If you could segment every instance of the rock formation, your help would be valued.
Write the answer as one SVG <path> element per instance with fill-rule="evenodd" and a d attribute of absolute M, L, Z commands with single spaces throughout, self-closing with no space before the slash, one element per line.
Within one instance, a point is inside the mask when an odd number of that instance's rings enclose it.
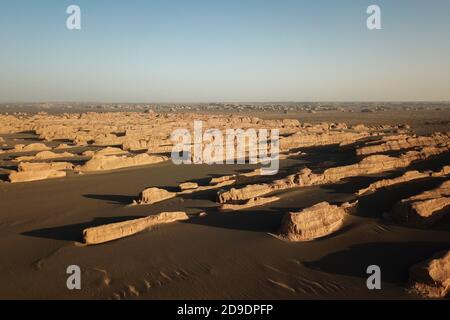
<path fill-rule="evenodd" d="M 222 204 L 219 209 L 221 211 L 238 211 L 246 209 L 265 205 L 272 202 L 278 201 L 281 198 L 275 197 L 260 197 L 258 198 L 253 198 L 241 204 Z"/>
<path fill-rule="evenodd" d="M 99 171 L 112 170 L 129 167 L 140 166 L 160 163 L 168 160 L 168 157 L 158 156 L 151 156 L 147 154 L 140 154 L 135 156 L 130 157 L 124 156 L 111 156 L 95 155 L 92 159 L 88 161 L 83 165 L 76 168 L 78 171 L 85 172 Z"/>
<path fill-rule="evenodd" d="M 345 222 L 345 218 L 349 212 L 355 209 L 357 203 L 350 204 L 346 203 L 341 206 L 331 205 L 327 202 L 323 202 L 298 212 L 291 212 L 285 215 L 281 224 L 279 235 L 280 238 L 288 241 L 311 241 L 331 234 L 341 229 Z"/>
<path fill-rule="evenodd" d="M 9 181 L 12 183 L 24 182 L 28 182 L 42 180 L 57 178 L 65 177 L 66 176 L 66 172 L 64 171 L 52 170 L 43 170 L 39 171 L 31 171 L 17 172 L 13 172 L 9 174 Z"/>
<path fill-rule="evenodd" d="M 424 178 L 433 177 L 441 177 L 450 174 L 450 166 L 445 166 L 441 171 L 437 172 L 429 172 L 409 171 L 405 173 L 401 176 L 396 178 L 388 179 L 384 179 L 370 184 L 367 188 L 361 189 L 357 192 L 357 195 L 363 195 L 367 193 L 374 192 L 380 189 L 395 185 L 396 185 Z"/>
<path fill-rule="evenodd" d="M 357 155 L 368 155 L 372 154 L 405 149 L 409 149 L 418 147 L 435 146 L 442 144 L 446 144 L 450 141 L 450 137 L 446 134 L 436 134 L 430 137 L 422 136 L 418 137 L 404 136 L 397 136 L 398 139 L 391 139 L 380 144 L 365 146 L 357 149 Z"/>
<path fill-rule="evenodd" d="M 228 186 L 233 184 L 237 181 L 233 180 L 229 180 L 227 181 L 223 181 L 223 182 L 211 185 L 203 186 L 198 186 L 198 187 L 194 189 L 190 189 L 184 190 L 178 193 L 178 195 L 183 195 L 190 194 L 212 190 L 220 189 L 220 188 Z"/>
<path fill-rule="evenodd" d="M 23 162 L 18 165 L 18 171 L 20 172 L 35 171 L 40 171 L 55 170 L 59 171 L 66 170 L 72 170 L 74 166 L 70 163 L 66 162 L 57 162 L 45 163 L 35 162 L 31 163 Z"/>
<path fill-rule="evenodd" d="M 108 147 L 103 149 L 102 149 L 95 152 L 94 155 L 102 156 L 121 155 L 128 154 L 128 152 L 123 150 L 119 148 L 113 147 Z"/>
<path fill-rule="evenodd" d="M 392 157 L 384 155 L 373 155 L 365 158 L 358 163 L 352 165 L 336 167 L 327 169 L 321 174 L 313 173 L 310 169 L 306 168 L 301 169 L 297 174 L 290 175 L 283 179 L 276 180 L 270 183 L 248 185 L 239 189 L 233 188 L 228 191 L 222 191 L 218 193 L 218 202 L 223 203 L 234 201 L 248 200 L 252 198 L 263 196 L 276 191 L 285 190 L 293 188 L 336 183 L 346 178 L 381 173 L 391 170 L 408 167 L 412 162 L 426 159 L 432 156 L 448 152 L 449 148 L 447 146 L 439 148 L 433 147 L 424 148 L 420 151 L 411 151 L 404 154 L 399 157 Z"/>
<path fill-rule="evenodd" d="M 227 175 L 229 176 L 225 176 L 214 178 L 213 177 L 210 181 L 210 184 L 213 185 L 227 181 L 234 180 L 235 180 L 236 176 L 237 175 Z"/>
<path fill-rule="evenodd" d="M 27 152 L 40 151 L 44 151 L 51 150 L 51 148 L 42 143 L 33 143 L 28 145 L 20 144 L 15 145 L 14 148 L 7 151 L 9 153 L 18 153 Z"/>
<path fill-rule="evenodd" d="M 164 189 L 163 189 L 152 187 L 153 188 L 144 189 L 146 190 L 142 191 L 137 202 L 137 204 L 145 205 L 149 205 L 166 200 L 176 197 L 177 193 L 173 192 L 170 192 Z"/>
<path fill-rule="evenodd" d="M 189 182 L 185 182 L 187 183 L 181 183 L 179 186 L 180 191 L 182 191 L 196 189 L 199 187 L 197 183 Z"/>
<path fill-rule="evenodd" d="M 396 222 L 400 224 L 413 227 L 424 228 L 430 227 L 444 216 L 450 214 L 450 180 L 448 180 L 439 187 L 435 189 L 426 191 L 421 194 L 402 200 L 393 207 L 390 213 L 391 218 Z"/>
<path fill-rule="evenodd" d="M 299 148 L 316 146 L 333 145 L 333 144 L 342 145 L 353 143 L 357 141 L 371 136 L 368 132 L 360 132 L 356 133 L 343 131 L 329 131 L 321 133 L 307 133 L 300 131 L 299 132 L 287 137 L 281 138 L 280 141 L 280 151 L 288 151 L 291 149 Z"/>
<path fill-rule="evenodd" d="M 429 260 L 418 264 L 414 266 L 410 269 L 410 280 L 413 290 L 424 297 L 431 298 L 450 298 L 450 250 L 448 250 L 437 254 Z"/>
<path fill-rule="evenodd" d="M 114 223 L 102 226 L 90 228 L 83 231 L 83 240 L 85 244 L 92 245 L 101 244 L 133 235 L 158 225 L 166 224 L 190 219 L 185 212 L 163 212 L 163 213 L 129 221 Z"/>
<path fill-rule="evenodd" d="M 77 157 L 73 154 L 68 152 L 59 153 L 55 153 L 51 151 L 43 151 L 38 153 L 34 156 L 24 156 L 15 158 L 15 161 L 23 162 L 24 161 L 45 160 L 57 159 L 64 158 L 72 158 Z"/>

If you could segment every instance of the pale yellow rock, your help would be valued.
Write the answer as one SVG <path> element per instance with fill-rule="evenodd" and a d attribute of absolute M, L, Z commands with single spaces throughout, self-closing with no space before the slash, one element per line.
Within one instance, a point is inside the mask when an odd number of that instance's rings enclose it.
<path fill-rule="evenodd" d="M 399 184 L 411 181 L 428 177 L 432 176 L 431 175 L 430 173 L 424 173 L 417 171 L 408 171 L 403 175 L 399 177 L 391 179 L 386 179 L 378 181 L 369 185 L 369 187 L 362 189 L 357 192 L 358 195 L 362 195 L 370 192 L 374 192 L 380 189 Z"/>
<path fill-rule="evenodd" d="M 16 158 L 15 160 L 20 162 L 24 161 L 43 160 L 47 160 L 63 158 L 71 158 L 75 157 L 75 155 L 71 153 L 67 152 L 59 153 L 55 153 L 51 151 L 43 151 L 38 153 L 34 156 L 25 156 Z"/>
<path fill-rule="evenodd" d="M 181 191 L 188 190 L 197 189 L 199 187 L 197 183 L 191 182 L 187 182 L 185 183 L 181 183 L 179 186 L 179 187 Z"/>
<path fill-rule="evenodd" d="M 391 139 L 383 143 L 375 145 L 367 146 L 357 149 L 357 155 L 368 155 L 372 154 L 405 149 L 420 147 L 435 146 L 444 143 L 448 143 L 450 140 L 450 136 L 443 134 L 436 134 L 429 137 L 424 136 L 416 137 L 409 137 L 399 136 L 397 140 Z"/>
<path fill-rule="evenodd" d="M 161 189 L 153 187 L 154 188 L 148 188 L 141 192 L 138 202 L 138 204 L 145 205 L 150 205 L 156 203 L 176 197 L 177 194 L 174 192 L 170 192 L 164 189 Z"/>
<path fill-rule="evenodd" d="M 438 172 L 432 173 L 432 176 L 435 177 L 440 177 L 448 175 L 450 175 L 450 166 L 444 166 L 443 169 Z"/>
<path fill-rule="evenodd" d="M 77 170 L 83 172 L 100 171 L 113 170 L 122 168 L 138 166 L 154 164 L 166 161 L 169 159 L 167 157 L 159 156 L 151 156 L 147 154 L 140 154 L 135 156 L 130 157 L 124 156 L 109 156 L 95 155 L 91 160 L 87 161 L 84 165 L 77 167 Z"/>
<path fill-rule="evenodd" d="M 299 212 L 290 212 L 284 216 L 279 232 L 279 238 L 289 241 L 311 241 L 331 234 L 341 229 L 345 222 L 348 212 L 354 209 L 358 203 L 350 204 L 347 203 L 339 207 L 326 202 L 322 202 Z"/>
<path fill-rule="evenodd" d="M 65 177 L 67 172 L 63 171 L 53 170 L 44 170 L 42 171 L 32 171 L 18 172 L 14 172 L 9 174 L 9 181 L 12 183 L 27 182 L 43 180 L 57 178 Z"/>
<path fill-rule="evenodd" d="M 9 152 L 25 152 L 40 151 L 44 151 L 51 150 L 51 148 L 42 143 L 31 143 L 33 144 L 25 145 L 20 144 L 15 146 L 16 147 Z"/>
<path fill-rule="evenodd" d="M 62 162 L 40 163 L 36 162 L 30 163 L 23 162 L 18 165 L 18 171 L 20 172 L 33 171 L 38 171 L 55 170 L 59 171 L 64 170 L 72 170 L 74 166 L 70 163 L 66 162 Z"/>
<path fill-rule="evenodd" d="M 122 145 L 123 141 L 123 138 L 122 138 L 110 133 L 103 133 L 105 134 L 100 134 L 95 137 L 94 140 L 94 145 L 99 146 L 107 146 Z"/>
<path fill-rule="evenodd" d="M 92 245 L 100 244 L 123 238 L 131 236 L 155 226 L 171 223 L 178 221 L 188 220 L 189 218 L 185 212 L 164 212 L 157 215 L 154 215 L 143 218 L 117 223 L 86 229 L 83 232 L 83 238 L 85 244 Z"/>
<path fill-rule="evenodd" d="M 321 174 L 315 174 L 308 168 L 301 169 L 297 174 L 287 176 L 283 179 L 279 179 L 269 183 L 249 185 L 239 189 L 233 188 L 228 191 L 222 191 L 218 193 L 218 203 L 225 203 L 231 201 L 249 200 L 249 199 L 263 196 L 275 191 L 284 190 L 308 186 L 312 186 L 336 183 L 341 181 L 346 178 L 381 173 L 400 168 L 405 168 L 415 161 L 427 159 L 432 156 L 438 155 L 450 151 L 446 145 L 445 147 L 428 147 L 424 148 L 420 151 L 414 151 L 408 152 L 398 157 L 392 157 L 384 155 L 373 155 L 365 158 L 358 163 L 352 165 L 336 167 L 327 169 Z"/>
<path fill-rule="evenodd" d="M 210 181 L 210 184 L 213 185 L 220 183 L 224 183 L 223 182 L 232 180 L 236 178 L 236 175 L 227 175 L 229 176 L 225 176 L 214 178 L 213 177 Z"/>
<path fill-rule="evenodd" d="M 72 146 L 71 146 L 65 143 L 62 143 L 60 144 L 55 148 L 56 150 L 67 149 L 74 147 Z"/>
<path fill-rule="evenodd" d="M 218 192 L 218 202 L 222 204 L 231 201 L 249 200 L 269 193 L 275 190 L 268 184 L 257 184 L 253 185 L 249 185 L 243 188 L 238 189 L 234 188 L 228 191 L 224 192 Z"/>
<path fill-rule="evenodd" d="M 117 155 L 121 155 L 128 154 L 128 152 L 123 150 L 119 148 L 113 147 L 108 147 L 95 152 L 95 155 L 104 156 Z"/>
<path fill-rule="evenodd" d="M 87 157 L 91 157 L 91 158 L 95 156 L 95 151 L 91 150 L 86 150 L 88 151 L 84 151 L 81 155 Z"/>
<path fill-rule="evenodd" d="M 443 252 L 439 253 L 429 260 L 418 264 L 414 266 L 410 269 L 410 282 L 412 283 L 412 287 L 414 291 L 423 296 L 429 298 L 450 298 L 450 250 L 448 250 Z"/>
<path fill-rule="evenodd" d="M 260 197 L 258 198 L 253 198 L 249 200 L 242 204 L 224 204 L 220 206 L 219 210 L 222 211 L 237 211 L 244 210 L 250 208 L 261 206 L 280 200 L 280 198 L 278 197 Z"/>
<path fill-rule="evenodd" d="M 328 131 L 321 133 L 314 132 L 312 133 L 306 133 L 301 131 L 297 133 L 287 137 L 282 137 L 280 140 L 280 151 L 288 151 L 291 149 L 305 147 L 320 146 L 337 144 L 340 145 L 350 144 L 362 139 L 370 136 L 370 134 L 366 132 L 360 133 L 362 132 L 355 133 L 351 132 L 339 131 Z"/>
<path fill-rule="evenodd" d="M 198 188 L 194 189 L 185 190 L 178 193 L 178 195 L 183 195 L 206 191 L 219 189 L 233 184 L 237 181 L 234 180 L 230 180 L 219 183 L 213 185 L 203 186 L 199 186 Z"/>
<path fill-rule="evenodd" d="M 432 190 L 426 191 L 421 194 L 402 200 L 393 207 L 390 213 L 390 215 L 394 221 L 400 224 L 413 227 L 426 228 L 431 226 L 450 213 L 450 180 L 445 182 L 439 187 Z"/>
<path fill-rule="evenodd" d="M 241 174 L 238 176 L 242 177 L 246 177 L 247 178 L 260 176 L 262 175 L 262 171 L 261 168 L 257 168 L 259 169 L 256 169 L 250 172 Z"/>

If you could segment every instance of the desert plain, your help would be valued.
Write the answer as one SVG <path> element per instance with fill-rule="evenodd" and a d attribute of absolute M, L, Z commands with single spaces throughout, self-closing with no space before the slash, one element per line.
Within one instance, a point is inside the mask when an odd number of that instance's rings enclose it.
<path fill-rule="evenodd" d="M 0 299 L 10 299 L 446 299 L 450 293 L 450 104 L 386 104 L 382 107 L 364 104 L 298 107 L 294 103 L 285 105 L 265 105 L 159 106 L 152 108 L 137 106 L 15 106 L 0 105 Z M 261 175 L 259 164 L 231 165 L 174 165 L 169 157 L 173 146 L 169 136 L 176 128 L 190 128 L 196 119 L 213 128 L 264 128 L 280 130 L 280 171 L 274 176 Z M 82 270 L 81 290 L 69 290 L 66 285 L 69 265 L 78 265 Z M 367 267 L 377 265 L 381 271 L 381 290 L 369 290 L 367 286 Z"/>

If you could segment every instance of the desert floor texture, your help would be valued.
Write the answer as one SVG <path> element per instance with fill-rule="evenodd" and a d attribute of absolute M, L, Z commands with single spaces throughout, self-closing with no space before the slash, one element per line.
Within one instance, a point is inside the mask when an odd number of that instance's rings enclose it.
<path fill-rule="evenodd" d="M 64 110 L 57 112 L 24 110 L 0 109 L 0 299 L 349 299 L 401 299 L 448 298 L 450 285 L 450 123 L 450 109 L 410 110 L 395 109 L 370 112 L 321 111 L 313 112 L 269 112 L 251 111 L 235 114 L 225 111 L 126 111 Z M 193 120 L 201 120 L 209 128 L 276 128 L 280 129 L 280 170 L 276 176 L 261 176 L 258 165 L 174 165 L 170 160 L 170 133 L 177 128 L 192 128 Z M 77 264 L 82 269 L 82 290 L 67 290 L 66 267 Z M 378 265 L 382 272 L 382 290 L 368 290 L 366 269 L 369 265 Z"/>

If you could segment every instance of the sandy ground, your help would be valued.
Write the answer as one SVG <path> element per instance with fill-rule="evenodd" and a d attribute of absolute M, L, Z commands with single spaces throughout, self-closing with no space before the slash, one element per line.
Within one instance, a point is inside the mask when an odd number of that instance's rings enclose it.
<path fill-rule="evenodd" d="M 380 218 L 397 200 L 437 187 L 439 180 L 419 180 L 361 198 L 361 214 L 351 217 L 351 223 L 335 235 L 308 243 L 286 243 L 272 236 L 279 226 L 284 213 L 301 209 L 322 201 L 339 202 L 355 199 L 352 193 L 381 177 L 354 178 L 336 185 L 304 188 L 283 193 L 281 201 L 259 208 L 233 213 L 219 213 L 216 208 L 214 191 L 174 199 L 150 206 L 127 206 L 146 186 L 173 187 L 184 181 L 207 181 L 212 177 L 249 170 L 252 166 L 176 166 L 169 162 L 150 166 L 120 170 L 110 173 L 92 174 L 39 182 L 12 184 L 0 182 L 0 299 L 7 299 L 215 299 L 418 299 L 407 290 L 408 268 L 450 246 L 450 221 L 446 220 L 433 230 L 420 230 L 396 226 Z M 180 210 L 193 214 L 205 211 L 208 216 L 166 226 L 103 245 L 87 247 L 80 245 L 83 228 L 140 217 L 164 211 Z M 281 176 L 303 164 L 316 169 L 326 160 L 338 164 L 356 162 L 353 154 L 340 151 L 333 147 L 308 149 L 308 156 L 300 159 L 282 161 Z M 424 121 L 444 118 L 435 114 L 412 117 L 408 114 L 395 118 L 371 114 L 358 117 L 357 123 L 410 123 L 418 131 L 433 130 Z M 82 268 L 82 290 L 69 291 L 66 287 L 66 268 L 74 263 Z M 368 291 L 366 268 L 374 263 L 382 269 L 382 291 Z M 332 121 L 357 121 L 350 115 L 312 115 L 296 117 L 305 122 Z M 419 169 L 434 169 L 450 163 L 449 153 L 414 166 Z M 34 138 L 30 135 L 4 136 L 8 142 L 20 143 Z M 287 119 L 291 115 L 279 115 Z"/>

